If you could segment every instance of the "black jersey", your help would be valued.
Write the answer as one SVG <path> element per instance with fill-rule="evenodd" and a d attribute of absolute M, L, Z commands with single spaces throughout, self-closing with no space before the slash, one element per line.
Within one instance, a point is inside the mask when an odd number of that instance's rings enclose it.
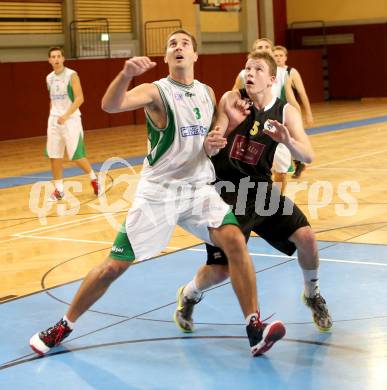
<path fill-rule="evenodd" d="M 252 105 L 250 115 L 231 132 L 227 138 L 227 144 L 225 148 L 221 149 L 219 153 L 212 158 L 218 180 L 231 181 L 238 186 L 240 179 L 250 175 L 252 181 L 261 182 L 259 181 L 271 182 L 271 170 L 275 151 L 278 143 L 267 135 L 263 133 L 263 129 L 269 129 L 271 126 L 268 121 L 270 119 L 283 123 L 283 111 L 286 103 L 277 98 L 273 100 L 270 104 L 263 109 L 259 110 Z M 241 90 L 241 95 L 245 97 L 245 90 Z"/>

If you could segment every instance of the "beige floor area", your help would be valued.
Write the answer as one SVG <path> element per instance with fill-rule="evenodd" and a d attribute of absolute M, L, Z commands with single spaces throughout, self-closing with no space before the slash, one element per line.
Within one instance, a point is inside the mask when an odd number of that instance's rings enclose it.
<path fill-rule="evenodd" d="M 0 298 L 4 301 L 84 277 L 92 266 L 102 261 L 107 255 L 116 234 L 115 227 L 123 222 L 126 211 L 130 206 L 141 166 L 111 170 L 104 183 L 106 194 L 101 198 L 95 199 L 86 176 L 72 177 L 65 180 L 74 196 L 61 203 L 46 205 L 45 198 L 50 191 L 49 183 L 20 186 L 0 189 L 0 267 L 1 271 Z M 298 180 L 289 180 L 288 195 L 293 196 L 307 216 L 319 240 L 387 244 L 387 121 L 359 126 L 338 131 L 326 132 L 310 136 L 317 158 Z M 111 157 L 126 157 L 146 155 L 146 132 L 144 126 L 128 126 L 117 128 L 86 131 L 86 144 L 91 162 L 102 162 Z M 49 164 L 43 153 L 45 145 L 45 137 L 0 142 L 1 169 L 0 177 L 21 176 L 49 170 Z M 316 126 L 387 116 L 387 102 L 384 98 L 364 101 L 325 102 L 313 105 Z M 178 227 L 165 252 L 174 251 L 201 242 Z M 72 166 L 71 162 L 66 162 L 66 167 Z M 53 268 L 48 276 L 44 275 Z"/>

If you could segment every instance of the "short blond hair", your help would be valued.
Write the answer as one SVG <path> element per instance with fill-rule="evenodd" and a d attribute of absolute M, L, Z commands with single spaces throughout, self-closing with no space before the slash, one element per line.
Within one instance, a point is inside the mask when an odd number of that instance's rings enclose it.
<path fill-rule="evenodd" d="M 270 44 L 272 51 L 274 46 L 274 45 L 272 41 L 270 39 L 266 38 L 259 38 L 255 40 L 252 47 L 252 51 L 256 50 L 255 49 L 256 44 L 259 42 L 263 41 L 269 43 L 269 46 Z"/>
<path fill-rule="evenodd" d="M 278 50 L 280 50 L 284 52 L 287 57 L 288 53 L 288 49 L 287 51 L 286 47 L 280 45 L 276 45 L 275 47 L 274 45 L 273 51 Z"/>

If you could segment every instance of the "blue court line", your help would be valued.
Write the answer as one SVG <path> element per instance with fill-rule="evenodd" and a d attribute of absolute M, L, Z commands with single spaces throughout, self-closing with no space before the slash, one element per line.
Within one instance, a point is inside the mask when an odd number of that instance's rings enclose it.
<path fill-rule="evenodd" d="M 52 180 L 52 175 L 50 171 L 44 171 L 46 172 L 29 173 L 25 175 L 21 176 L 15 176 L 3 178 L 0 179 L 0 189 L 30 184 L 34 183 L 38 181 L 48 181 Z M 77 167 L 73 168 L 68 168 L 64 169 L 63 174 L 64 178 L 72 177 L 85 174 L 82 170 Z M 141 164 L 146 156 L 138 156 L 136 157 L 130 157 L 123 159 L 128 163 L 133 166 Z M 99 171 L 104 163 L 95 163 L 91 165 L 95 171 Z M 127 166 L 120 163 L 115 163 L 111 169 L 119 169 Z"/>
<path fill-rule="evenodd" d="M 319 134 L 325 132 L 335 131 L 342 130 L 355 127 L 359 127 L 374 124 L 380 123 L 387 122 L 387 116 L 383 116 L 377 117 L 372 118 L 353 121 L 346 122 L 330 125 L 328 125 L 307 129 L 307 133 L 310 135 Z"/>
<path fill-rule="evenodd" d="M 345 122 L 331 125 L 309 128 L 306 132 L 310 135 L 318 134 L 326 132 L 334 131 L 380 123 L 387 122 L 387 116 L 381 116 L 367 119 Z M 47 172 L 30 173 L 26 175 L 1 178 L 0 181 L 0 189 L 35 183 L 35 182 L 40 180 L 47 181 L 51 180 L 52 176 L 51 171 L 46 171 Z M 63 177 L 71 177 L 83 174 L 83 172 L 78 168 L 66 168 L 63 173 Z M 145 157 L 146 156 L 138 156 L 136 157 L 129 157 L 124 159 L 132 165 L 138 165 L 142 163 Z M 92 166 L 94 170 L 99 171 L 103 163 L 94 163 Z M 121 168 L 124 166 L 122 165 L 113 169 Z"/>

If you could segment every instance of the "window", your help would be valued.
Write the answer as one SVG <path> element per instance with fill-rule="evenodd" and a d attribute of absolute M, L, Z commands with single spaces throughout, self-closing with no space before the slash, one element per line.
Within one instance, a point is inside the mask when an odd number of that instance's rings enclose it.
<path fill-rule="evenodd" d="M 132 32 L 133 28 L 132 11 L 132 0 L 74 0 L 75 20 L 79 20 L 84 19 L 88 20 L 90 19 L 107 18 L 109 23 L 109 32 L 113 33 L 128 32 Z"/>
<path fill-rule="evenodd" d="M 46 0 L 24 1 L 14 1 L 10 0 L 6 1 L 0 0 L 0 34 L 20 34 L 53 33 L 63 33 L 62 18 L 62 0 Z"/>

